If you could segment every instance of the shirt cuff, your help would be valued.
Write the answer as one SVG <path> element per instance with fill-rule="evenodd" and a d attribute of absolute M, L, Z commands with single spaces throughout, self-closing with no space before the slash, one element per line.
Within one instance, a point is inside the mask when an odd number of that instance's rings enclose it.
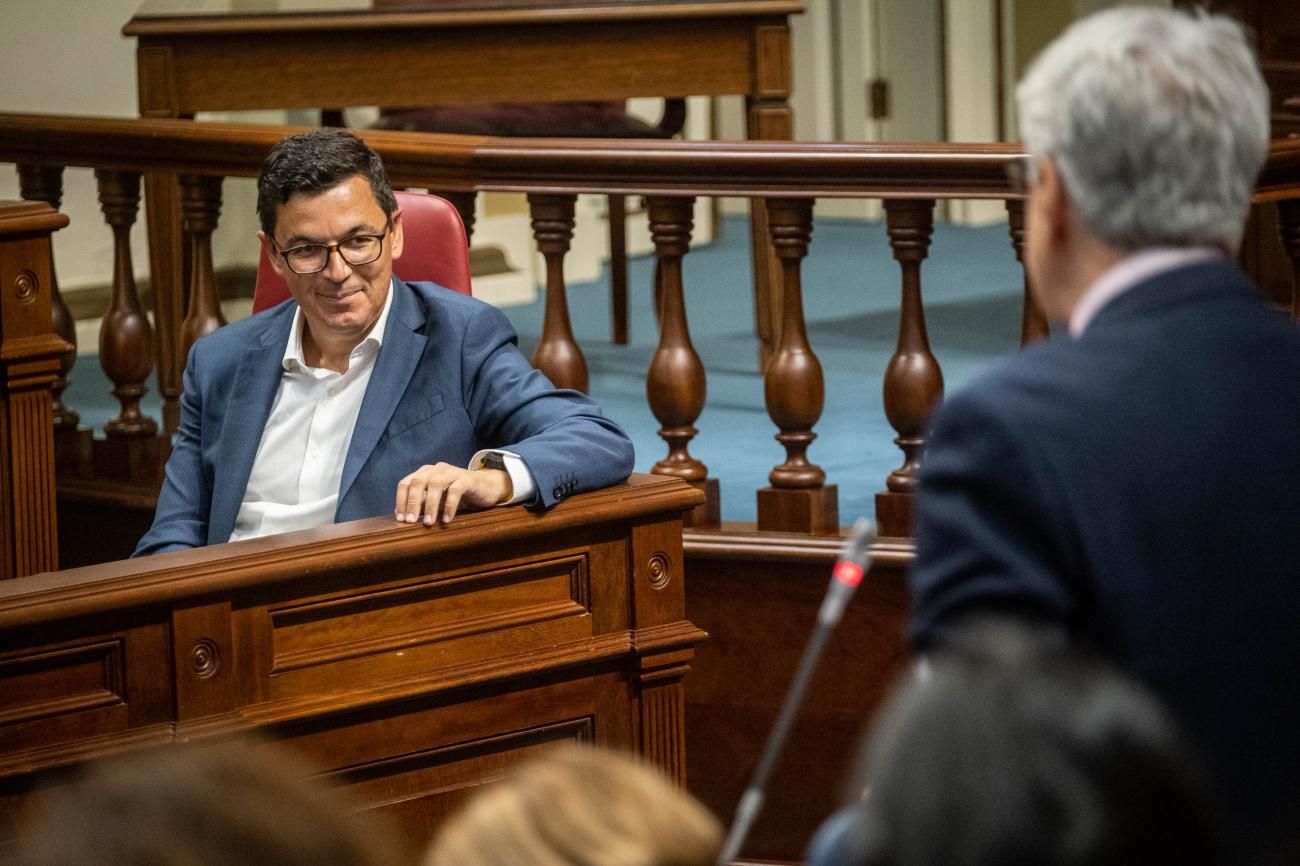
<path fill-rule="evenodd" d="M 500 505 L 531 504 L 537 499 L 537 486 L 532 474 L 522 457 L 512 452 L 499 449 L 483 449 L 474 454 L 469 463 L 468 469 L 473 470 L 483 468 L 486 457 L 493 456 L 500 458 L 503 468 L 510 475 L 513 491 L 512 498 Z"/>

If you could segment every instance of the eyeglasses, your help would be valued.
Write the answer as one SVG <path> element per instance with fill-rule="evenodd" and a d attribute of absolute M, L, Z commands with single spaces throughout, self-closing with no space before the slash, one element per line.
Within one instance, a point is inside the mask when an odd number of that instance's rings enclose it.
<path fill-rule="evenodd" d="M 364 234 L 351 236 L 333 244 L 304 244 L 281 251 L 276 244 L 276 248 L 292 272 L 301 275 L 312 275 L 320 272 L 328 266 L 330 256 L 334 251 L 350 266 L 356 267 L 372 263 L 378 259 L 382 252 L 383 240 L 390 228 L 386 228 L 383 234 L 375 235 Z"/>
<path fill-rule="evenodd" d="M 1036 158 L 1028 153 L 1012 159 L 1004 165 L 1013 192 L 1022 195 L 1028 195 L 1031 189 L 1037 183 L 1037 165 Z"/>

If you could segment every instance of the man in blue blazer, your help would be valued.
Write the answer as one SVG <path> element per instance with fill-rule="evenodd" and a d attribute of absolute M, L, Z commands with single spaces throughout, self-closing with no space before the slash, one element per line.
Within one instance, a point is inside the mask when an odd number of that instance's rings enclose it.
<path fill-rule="evenodd" d="M 1294 324 L 1264 304 L 1234 263 L 1254 182 L 1268 150 L 1269 100 L 1246 38 L 1230 19 L 1130 7 L 1103 13 L 1076 24 L 1033 64 L 1017 93 L 1028 180 L 1026 266 L 1036 297 L 1059 331 L 947 401 L 934 418 L 917 500 L 917 552 L 911 575 L 914 644 L 923 651 L 941 648 L 968 622 L 989 612 L 1024 619 L 1100 651 L 1143 680 L 1173 708 L 1206 754 L 1222 806 L 1233 860 L 1280 845 L 1300 801 L 1300 645 L 1300 335 Z"/>
<path fill-rule="evenodd" d="M 392 275 L 392 261 L 403 252 L 402 221 L 379 158 L 358 138 L 340 130 L 320 130 L 281 141 L 270 154 L 259 182 L 260 236 L 293 299 L 196 341 L 187 361 L 182 398 L 182 416 L 153 525 L 138 545 L 137 556 L 387 514 L 405 522 L 449 522 L 463 503 L 482 506 L 520 502 L 548 506 L 571 494 L 624 481 L 632 469 L 633 451 L 626 434 L 581 393 L 557 389 L 518 352 L 514 333 L 504 316 L 491 306 L 429 283 L 404 283 Z"/>

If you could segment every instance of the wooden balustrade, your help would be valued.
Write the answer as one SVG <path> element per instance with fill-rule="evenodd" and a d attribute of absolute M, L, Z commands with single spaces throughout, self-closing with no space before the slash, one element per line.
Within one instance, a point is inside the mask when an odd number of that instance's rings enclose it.
<path fill-rule="evenodd" d="M 761 200 L 778 259 L 773 330 L 780 338 L 764 381 L 767 406 L 785 455 L 759 495 L 759 528 L 814 535 L 839 531 L 835 484 L 809 456 L 824 398 L 820 367 L 804 323 L 800 264 L 811 238 L 811 204 L 822 197 L 881 198 L 886 202 L 886 229 L 901 272 L 898 342 L 883 384 L 883 405 L 904 456 L 876 500 L 883 533 L 906 538 L 910 530 L 910 497 L 917 483 L 927 421 L 942 392 L 942 374 L 927 337 L 920 273 L 932 232 L 934 203 L 940 199 L 996 198 L 1006 201 L 1012 250 L 1019 261 L 1024 257 L 1024 208 L 1005 178 L 1005 166 L 1020 155 L 1015 145 L 866 145 L 740 142 L 575 141 L 483 138 L 370 131 L 360 133 L 383 157 L 394 184 L 441 190 L 454 201 L 472 232 L 474 194 L 485 189 L 528 193 L 534 230 L 547 270 L 545 325 L 533 361 L 559 385 L 586 389 L 588 368 L 570 324 L 563 263 L 572 238 L 575 195 L 587 192 L 648 196 L 658 263 L 662 321 L 659 344 L 647 374 L 647 396 L 668 449 L 653 471 L 684 478 L 707 492 L 708 507 L 690 518 L 702 527 L 717 524 L 717 483 L 689 449 L 706 400 L 705 370 L 691 342 L 683 298 L 689 287 L 681 268 L 690 243 L 689 201 L 698 196 L 742 196 Z M 57 203 L 62 166 L 95 167 L 115 245 L 113 301 L 105 325 L 101 361 L 121 402 L 121 412 L 106 429 L 111 440 L 161 443 L 155 422 L 140 413 L 139 402 L 155 351 L 164 403 L 164 433 L 174 429 L 175 401 L 184 351 L 193 340 L 221 324 L 218 294 L 212 275 L 210 236 L 219 214 L 221 177 L 257 175 L 267 148 L 299 127 L 0 114 L 0 159 L 20 164 L 25 197 Z M 175 334 L 150 332 L 136 293 L 126 240 L 138 210 L 139 176 L 159 170 L 185 177 L 183 210 L 190 251 L 188 313 Z M 1283 243 L 1300 273 L 1300 142 L 1276 143 L 1257 190 L 1258 201 L 1279 201 Z M 1025 281 L 1021 339 L 1025 344 L 1046 335 L 1046 323 Z M 180 289 L 156 282 L 157 308 L 180 305 Z M 73 334 L 54 296 L 57 333 Z M 57 416 L 60 427 L 75 428 L 76 414 L 64 408 Z M 1300 317 L 1300 293 L 1291 312 Z M 136 478 L 151 477 L 142 464 Z"/>

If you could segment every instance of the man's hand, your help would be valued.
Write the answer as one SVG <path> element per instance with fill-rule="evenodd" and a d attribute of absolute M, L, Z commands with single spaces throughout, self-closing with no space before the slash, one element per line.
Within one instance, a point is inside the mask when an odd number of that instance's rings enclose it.
<path fill-rule="evenodd" d="M 423 522 L 427 527 L 435 522 L 449 523 L 454 517 L 462 501 L 475 506 L 486 507 L 509 501 L 514 492 L 510 476 L 506 471 L 495 469 L 470 470 L 441 462 L 435 465 L 425 465 L 404 478 L 398 485 L 396 493 L 395 517 L 400 522 Z"/>

